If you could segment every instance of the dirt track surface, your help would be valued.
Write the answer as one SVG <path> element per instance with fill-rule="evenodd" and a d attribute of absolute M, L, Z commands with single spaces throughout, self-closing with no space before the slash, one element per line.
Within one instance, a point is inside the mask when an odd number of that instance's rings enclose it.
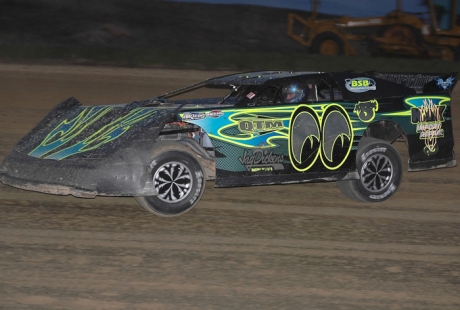
<path fill-rule="evenodd" d="M 333 183 L 227 189 L 214 189 L 209 181 L 202 200 L 193 211 L 176 218 L 162 218 L 147 213 L 130 198 L 109 198 L 83 199 L 34 193 L 0 185 L 0 309 L 309 309 L 460 309 L 460 167 L 426 172 L 404 173 L 402 186 L 390 200 L 377 204 L 358 203 L 344 197 Z M 214 72 L 46 66 L 0 65 L 0 161 L 12 149 L 16 142 L 47 114 L 51 107 L 73 95 L 84 104 L 118 103 L 151 97 L 218 74 Z M 460 155 L 460 86 L 457 86 L 453 101 L 456 150 Z M 403 162 L 407 162 L 407 151 L 398 143 Z"/>

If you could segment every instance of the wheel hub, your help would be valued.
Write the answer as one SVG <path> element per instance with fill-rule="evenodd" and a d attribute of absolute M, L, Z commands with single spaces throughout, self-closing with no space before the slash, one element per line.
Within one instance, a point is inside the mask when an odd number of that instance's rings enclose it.
<path fill-rule="evenodd" d="M 390 160 L 385 156 L 381 154 L 374 154 L 365 160 L 361 169 L 361 182 L 364 187 L 369 191 L 375 193 L 380 192 L 384 190 L 388 187 L 391 182 L 393 174 L 393 167 Z"/>
<path fill-rule="evenodd" d="M 191 172 L 186 166 L 178 162 L 170 162 L 161 166 L 155 173 L 153 179 L 154 187 L 158 194 L 159 199 L 168 203 L 176 203 L 184 199 L 190 193 L 193 183 Z"/>

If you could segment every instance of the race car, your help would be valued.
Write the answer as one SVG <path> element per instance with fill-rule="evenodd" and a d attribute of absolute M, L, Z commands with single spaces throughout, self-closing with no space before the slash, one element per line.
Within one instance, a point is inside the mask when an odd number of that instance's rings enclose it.
<path fill-rule="evenodd" d="M 115 105 L 85 106 L 72 97 L 58 105 L 31 131 L 23 138 L 5 158 L 0 168 L 0 180 L 5 184 L 28 190 L 79 197 L 112 196 L 133 196 L 143 208 L 155 214 L 173 216 L 185 213 L 198 203 L 204 191 L 207 180 L 215 180 L 215 187 L 231 187 L 328 181 L 335 181 L 344 195 L 357 201 L 376 202 L 386 200 L 395 193 L 401 181 L 402 167 L 400 156 L 391 143 L 404 140 L 408 148 L 408 171 L 414 171 L 456 166 L 452 125 L 450 95 L 456 83 L 457 73 L 438 73 L 330 72 L 259 71 L 216 77 L 147 100 Z"/>

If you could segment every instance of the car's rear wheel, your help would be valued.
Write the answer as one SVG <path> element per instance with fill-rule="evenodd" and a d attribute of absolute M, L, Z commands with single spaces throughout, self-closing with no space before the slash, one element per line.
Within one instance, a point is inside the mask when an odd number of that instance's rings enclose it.
<path fill-rule="evenodd" d="M 197 159 L 189 152 L 185 148 L 173 149 L 169 146 L 165 149 L 160 149 L 155 152 L 151 160 L 151 177 L 152 185 L 158 194 L 155 196 L 135 197 L 138 203 L 146 210 L 155 214 L 165 216 L 174 216 L 182 214 L 188 211 L 194 207 L 200 199 L 204 191 L 205 185 L 205 178 L 201 167 Z"/>
<path fill-rule="evenodd" d="M 372 138 L 362 138 L 356 157 L 357 170 L 359 174 L 359 179 L 346 180 L 336 182 L 342 193 L 348 197 L 356 200 L 370 202 L 379 202 L 387 199 L 395 193 L 400 183 L 402 175 L 402 165 L 400 157 L 398 153 L 389 142 Z"/>

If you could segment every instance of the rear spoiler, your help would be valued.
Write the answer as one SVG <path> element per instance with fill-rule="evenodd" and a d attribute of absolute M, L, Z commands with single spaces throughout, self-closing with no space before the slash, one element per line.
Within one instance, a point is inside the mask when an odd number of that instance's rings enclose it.
<path fill-rule="evenodd" d="M 417 94 L 421 94 L 429 92 L 447 92 L 451 93 L 454 87 L 457 82 L 457 76 L 458 72 L 445 73 L 398 73 L 380 72 L 376 72 L 372 74 L 374 77 L 393 82 L 415 90 Z"/>

